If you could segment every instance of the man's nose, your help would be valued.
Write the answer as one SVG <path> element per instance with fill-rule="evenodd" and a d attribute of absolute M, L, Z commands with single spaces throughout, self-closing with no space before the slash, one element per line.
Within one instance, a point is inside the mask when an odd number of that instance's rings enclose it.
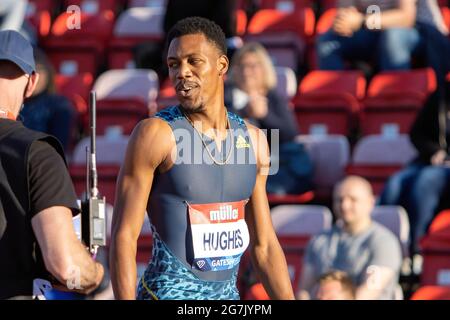
<path fill-rule="evenodd" d="M 192 72 L 187 63 L 181 63 L 179 68 L 177 77 L 180 79 L 188 78 L 192 76 Z"/>

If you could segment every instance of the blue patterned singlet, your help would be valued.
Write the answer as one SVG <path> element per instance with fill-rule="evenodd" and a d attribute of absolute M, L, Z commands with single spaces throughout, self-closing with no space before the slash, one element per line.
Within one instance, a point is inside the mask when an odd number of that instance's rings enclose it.
<path fill-rule="evenodd" d="M 256 164 L 254 151 L 247 128 L 243 120 L 232 113 L 228 113 L 233 135 L 228 134 L 219 152 L 214 141 L 205 135 L 201 135 L 208 148 L 217 161 L 223 162 L 232 149 L 230 160 L 226 165 L 218 165 L 212 162 L 207 163 L 193 159 L 193 162 L 177 161 L 198 155 L 198 149 L 205 160 L 208 156 L 199 135 L 185 117 L 177 105 L 158 112 L 155 117 L 164 120 L 170 125 L 177 145 L 177 159 L 172 167 L 165 173 L 156 172 L 149 199 L 147 209 L 153 232 L 153 250 L 152 259 L 139 282 L 137 295 L 137 299 L 229 300 L 240 299 L 236 284 L 240 255 L 235 256 L 229 266 L 218 268 L 211 267 L 202 269 L 196 266 L 198 247 L 194 247 L 192 230 L 200 230 L 192 228 L 188 206 L 195 205 L 226 203 L 233 203 L 250 199 L 256 180 Z M 214 237 L 208 239 L 207 245 L 211 246 L 231 243 L 231 247 L 241 244 L 240 237 L 232 238 L 235 233 L 227 233 L 227 237 L 221 237 L 221 242 L 214 242 Z M 217 237 L 223 233 L 220 228 L 226 229 L 226 225 L 216 222 L 210 226 L 215 228 Z M 232 212 L 224 210 L 217 213 L 225 215 Z M 211 259 L 204 259 L 210 263 Z M 186 143 L 190 140 L 195 143 Z M 199 236 L 195 233 L 194 238 Z"/>

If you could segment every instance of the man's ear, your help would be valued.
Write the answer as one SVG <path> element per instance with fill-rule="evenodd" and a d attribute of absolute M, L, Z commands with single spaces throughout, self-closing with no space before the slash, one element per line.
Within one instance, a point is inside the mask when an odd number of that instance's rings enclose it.
<path fill-rule="evenodd" d="M 221 55 L 218 60 L 217 62 L 219 74 L 221 76 L 225 75 L 227 73 L 229 66 L 229 61 L 227 56 L 225 55 Z"/>
<path fill-rule="evenodd" d="M 25 98 L 27 98 L 31 97 L 33 93 L 36 88 L 37 84 L 39 80 L 39 74 L 36 72 L 35 72 L 31 74 L 29 79 L 28 82 L 27 86 L 25 90 Z"/>

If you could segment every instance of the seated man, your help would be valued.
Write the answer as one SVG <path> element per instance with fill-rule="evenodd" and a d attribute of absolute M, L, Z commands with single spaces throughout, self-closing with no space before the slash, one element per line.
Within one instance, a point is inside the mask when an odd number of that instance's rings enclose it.
<path fill-rule="evenodd" d="M 317 44 L 317 51 L 320 70 L 344 70 L 344 60 L 370 59 L 377 57 L 380 70 L 404 70 L 410 68 L 411 53 L 418 47 L 420 38 L 419 33 L 414 27 L 416 15 L 416 2 L 411 0 L 339 0 L 339 8 L 333 26 L 330 30 L 319 37 Z"/>
<path fill-rule="evenodd" d="M 335 187 L 333 199 L 335 212 L 338 220 L 333 228 L 314 237 L 309 243 L 304 260 L 298 298 L 314 297 L 314 285 L 318 280 L 320 276 L 332 270 L 341 270 L 347 272 L 356 286 L 356 299 L 393 299 L 399 275 L 402 258 L 400 244 L 397 238 L 386 228 L 371 220 L 371 215 L 375 202 L 371 186 L 365 179 L 355 176 L 349 176 Z"/>
<path fill-rule="evenodd" d="M 355 295 L 356 289 L 351 279 L 348 274 L 342 271 L 335 270 L 337 271 L 331 271 L 321 276 L 318 282 L 318 287 L 316 297 L 317 300 L 355 300 Z"/>

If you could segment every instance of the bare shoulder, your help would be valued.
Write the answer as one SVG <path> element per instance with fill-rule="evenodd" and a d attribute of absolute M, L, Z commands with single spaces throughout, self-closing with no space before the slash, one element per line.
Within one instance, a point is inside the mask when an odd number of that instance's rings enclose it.
<path fill-rule="evenodd" d="M 157 118 L 149 118 L 139 122 L 134 129 L 130 138 L 127 153 L 127 159 L 139 157 L 149 160 L 154 164 L 162 162 L 170 151 L 172 146 L 176 143 L 171 128 L 164 120 Z"/>

